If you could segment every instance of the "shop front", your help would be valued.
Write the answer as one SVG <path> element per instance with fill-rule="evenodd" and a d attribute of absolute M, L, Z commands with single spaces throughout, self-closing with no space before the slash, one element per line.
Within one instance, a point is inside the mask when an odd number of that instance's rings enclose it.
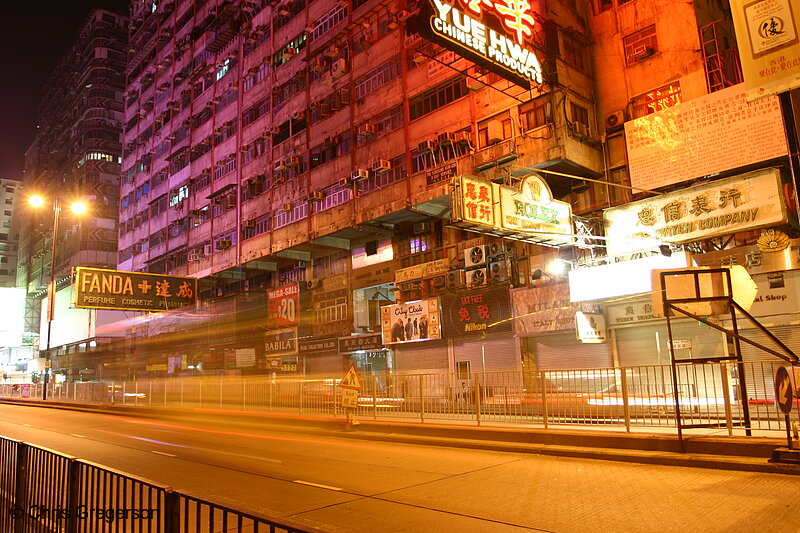
<path fill-rule="evenodd" d="M 584 308 L 580 303 L 570 302 L 570 286 L 566 282 L 547 285 L 514 289 L 511 292 L 511 304 L 513 309 L 515 334 L 519 338 L 522 351 L 522 364 L 525 371 L 567 370 L 595 368 L 607 368 L 613 366 L 610 348 L 607 342 L 582 343 L 577 337 L 575 315 Z"/>
<path fill-rule="evenodd" d="M 300 338 L 298 344 L 298 354 L 305 362 L 305 373 L 310 376 L 338 376 L 346 367 L 344 358 L 337 352 L 337 338 L 333 337 L 325 338 Z"/>
<path fill-rule="evenodd" d="M 273 373 L 278 373 L 284 375 L 302 374 L 305 370 L 305 363 L 304 358 L 299 355 L 298 349 L 297 328 L 288 328 L 286 329 L 269 331 L 265 333 L 264 342 L 264 353 L 267 371 Z"/>
<path fill-rule="evenodd" d="M 392 350 L 384 346 L 382 333 L 370 333 L 337 338 L 338 358 L 343 362 L 344 366 L 343 370 L 353 364 L 362 379 L 375 385 L 376 389 L 381 392 L 386 393 L 386 387 L 392 382 L 390 377 L 394 370 L 394 362 Z"/>

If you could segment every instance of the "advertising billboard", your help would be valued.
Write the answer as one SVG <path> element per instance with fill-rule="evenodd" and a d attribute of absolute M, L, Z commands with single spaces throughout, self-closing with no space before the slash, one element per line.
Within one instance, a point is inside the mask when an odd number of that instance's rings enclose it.
<path fill-rule="evenodd" d="M 439 305 L 439 298 L 432 298 L 381 307 L 381 320 L 383 340 L 383 344 L 414 342 L 423 341 L 441 338 L 441 329 Z"/>
<path fill-rule="evenodd" d="M 150 311 L 161 311 L 195 304 L 197 295 L 197 279 L 193 278 L 144 273 L 120 271 L 85 267 L 77 267 L 74 300 L 75 307 L 86 308 Z"/>
<path fill-rule="evenodd" d="M 504 331 L 512 331 L 511 310 L 508 289 L 504 287 L 486 287 L 477 289 L 450 294 L 442 297 L 443 328 L 447 337 L 459 337 L 485 333 L 490 333 Z"/>
<path fill-rule="evenodd" d="M 278 327 L 293 326 L 298 324 L 299 320 L 299 294 L 300 296 L 299 284 L 296 283 L 268 291 L 267 296 L 268 297 L 267 316 L 268 322 L 271 326 Z"/>

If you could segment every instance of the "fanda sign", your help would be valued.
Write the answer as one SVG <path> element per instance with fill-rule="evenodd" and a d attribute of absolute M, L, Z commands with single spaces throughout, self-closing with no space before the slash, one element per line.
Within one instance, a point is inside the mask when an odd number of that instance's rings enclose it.
<path fill-rule="evenodd" d="M 431 0 L 423 8 L 416 24 L 419 32 L 427 38 L 527 89 L 533 84 L 542 84 L 542 71 L 540 63 L 530 44 L 534 33 L 535 21 L 531 4 L 526 0 L 456 0 L 449 2 L 442 0 Z"/>
<path fill-rule="evenodd" d="M 452 198 L 452 212 L 453 224 L 468 230 L 518 240 L 553 246 L 571 244 L 575 240 L 573 231 L 571 205 L 554 199 L 546 182 L 536 174 L 527 175 L 517 186 L 505 186 L 475 176 L 463 175 L 454 181 L 454 190 Z"/>

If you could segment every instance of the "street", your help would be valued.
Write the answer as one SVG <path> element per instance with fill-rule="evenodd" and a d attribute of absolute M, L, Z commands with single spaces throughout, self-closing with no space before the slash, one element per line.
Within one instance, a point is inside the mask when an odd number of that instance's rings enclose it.
<path fill-rule="evenodd" d="M 543 531 L 566 532 L 669 531 L 753 531 L 792 532 L 800 530 L 800 518 L 794 505 L 800 495 L 800 479 L 796 476 L 650 465 L 360 440 L 350 436 L 318 435 L 308 428 L 280 426 L 274 420 L 220 423 L 194 416 L 181 419 L 120 416 L 2 404 L 0 408 L 0 434 L 86 459 L 234 507 L 280 517 L 332 531 L 351 532 L 459 531 Z"/>

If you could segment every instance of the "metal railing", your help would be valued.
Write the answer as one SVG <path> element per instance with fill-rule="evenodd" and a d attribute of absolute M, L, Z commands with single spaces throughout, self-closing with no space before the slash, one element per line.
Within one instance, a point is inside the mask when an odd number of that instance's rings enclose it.
<path fill-rule="evenodd" d="M 283 519 L 274 519 L 240 511 L 96 464 L 8 438 L 0 437 L 0 530 L 4 532 L 23 533 L 131 532 L 152 533 L 225 532 L 258 532 L 313 533 L 321 530 L 292 523 Z"/>
<path fill-rule="evenodd" d="M 715 362 L 704 364 L 678 365 L 677 399 L 670 365 L 531 372 L 481 372 L 466 374 L 399 374 L 362 376 L 365 388 L 359 392 L 358 407 L 351 413 L 361 418 L 490 424 L 536 424 L 543 425 L 582 424 L 633 427 L 675 427 L 676 405 L 685 423 L 698 426 L 735 428 L 746 426 L 740 394 L 737 364 Z M 51 383 L 48 396 L 51 400 L 105 404 L 183 408 L 205 408 L 336 417 L 345 417 L 345 411 L 341 406 L 340 376 L 276 377 L 265 375 L 250 377 L 187 377 L 117 382 Z M 750 428 L 783 431 L 785 422 L 774 401 L 773 377 L 777 362 L 746 362 L 744 366 L 750 412 Z M 19 385 L 0 385 L 0 398 L 25 398 Z M 31 384 L 27 396 L 41 398 L 41 384 Z"/>

